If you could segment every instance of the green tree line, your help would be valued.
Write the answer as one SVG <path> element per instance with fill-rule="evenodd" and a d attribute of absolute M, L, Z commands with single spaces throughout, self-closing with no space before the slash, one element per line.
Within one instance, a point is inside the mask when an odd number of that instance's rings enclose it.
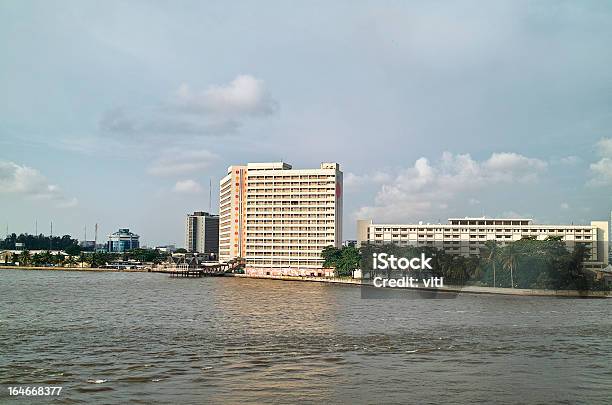
<path fill-rule="evenodd" d="M 78 243 L 78 240 L 74 239 L 69 235 L 57 236 L 52 237 L 41 234 L 37 235 L 23 234 L 17 235 L 14 233 L 1 240 L 0 241 L 0 250 L 15 250 L 17 243 L 22 243 L 25 249 L 30 250 L 61 250 L 73 252 L 73 254 L 77 254 L 81 250 Z"/>
<path fill-rule="evenodd" d="M 168 259 L 169 253 L 164 253 L 154 249 L 135 249 L 131 251 L 120 253 L 94 252 L 80 252 L 74 255 L 68 254 L 55 254 L 48 250 L 44 252 L 33 254 L 28 250 L 24 250 L 19 253 L 14 253 L 8 258 L 7 262 L 12 263 L 18 262 L 20 266 L 69 266 L 84 265 L 95 268 L 100 267 L 112 262 L 119 261 L 135 260 L 142 262 L 152 262 L 158 264 Z"/>
<path fill-rule="evenodd" d="M 589 249 L 583 244 L 578 243 L 571 249 L 558 237 L 550 237 L 545 240 L 526 238 L 503 245 L 495 241 L 488 241 L 480 248 L 478 255 L 466 256 L 450 253 L 432 246 L 401 246 L 394 244 L 366 244 L 359 249 L 353 246 L 344 247 L 340 249 L 330 246 L 325 248 L 322 253 L 325 267 L 335 267 L 339 276 L 350 276 L 355 268 L 360 268 L 372 278 L 378 275 L 389 277 L 405 276 L 424 277 L 436 276 L 444 278 L 445 284 L 458 285 L 471 285 L 512 288 L 541 289 L 603 290 L 607 289 L 603 281 L 595 279 L 595 274 L 583 268 L 583 263 L 590 253 Z M 373 269 L 373 256 L 382 253 L 406 258 L 419 257 L 422 253 L 431 258 L 432 270 L 404 271 L 396 274 L 390 270 Z"/>

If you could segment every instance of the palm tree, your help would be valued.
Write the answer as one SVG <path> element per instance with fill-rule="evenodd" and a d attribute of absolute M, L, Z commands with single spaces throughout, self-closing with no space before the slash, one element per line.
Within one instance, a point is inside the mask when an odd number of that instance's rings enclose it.
<path fill-rule="evenodd" d="M 482 253 L 486 263 L 491 264 L 493 271 L 493 287 L 496 287 L 496 266 L 501 256 L 502 250 L 496 240 L 490 240 L 486 242 Z"/>
<path fill-rule="evenodd" d="M 30 260 L 30 252 L 27 250 L 25 250 L 21 252 L 19 256 L 19 262 L 20 266 L 27 266 Z"/>
<path fill-rule="evenodd" d="M 511 287 L 514 288 L 514 284 L 513 271 L 518 265 L 519 252 L 516 248 L 512 242 L 503 248 L 501 260 L 502 264 L 505 269 L 510 271 L 511 281 Z"/>

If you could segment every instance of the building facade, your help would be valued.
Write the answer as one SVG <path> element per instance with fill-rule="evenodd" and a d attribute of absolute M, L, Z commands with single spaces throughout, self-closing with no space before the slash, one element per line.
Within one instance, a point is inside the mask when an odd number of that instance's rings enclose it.
<path fill-rule="evenodd" d="M 228 168 L 228 175 L 220 181 L 220 260 L 228 260 L 234 257 L 245 257 L 247 274 L 278 275 L 323 275 L 321 252 L 326 246 L 340 247 L 342 243 L 342 196 L 343 176 L 338 163 L 322 163 L 318 169 L 293 169 L 289 164 L 278 162 L 274 163 L 249 163 L 245 166 L 232 166 Z"/>
<path fill-rule="evenodd" d="M 487 240 L 494 240 L 503 244 L 529 237 L 543 240 L 550 236 L 559 237 L 570 247 L 576 243 L 585 243 L 590 249 L 590 256 L 585 263 L 585 267 L 593 269 L 600 269 L 608 265 L 608 221 L 592 221 L 590 225 L 550 225 L 534 224 L 532 219 L 450 218 L 447 224 L 375 224 L 370 220 L 357 220 L 357 227 L 358 246 L 368 243 L 380 244 L 391 243 L 399 245 L 430 246 L 443 249 L 448 253 L 466 256 L 477 256 Z"/>
<path fill-rule="evenodd" d="M 133 233 L 127 228 L 122 228 L 117 231 L 109 235 L 108 234 L 107 249 L 108 252 L 123 252 L 128 251 L 133 249 L 137 249 L 140 247 L 139 240 L 139 235 Z"/>
<path fill-rule="evenodd" d="M 245 228 L 246 210 L 246 186 L 247 166 L 229 166 L 228 173 L 220 182 L 219 233 L 219 259 L 224 262 L 237 257 L 244 258 L 246 251 L 246 232 Z"/>
<path fill-rule="evenodd" d="M 217 260 L 219 252 L 219 216 L 200 211 L 197 211 L 192 214 L 187 215 L 185 223 L 185 246 L 187 251 L 197 253 L 206 254 Z"/>

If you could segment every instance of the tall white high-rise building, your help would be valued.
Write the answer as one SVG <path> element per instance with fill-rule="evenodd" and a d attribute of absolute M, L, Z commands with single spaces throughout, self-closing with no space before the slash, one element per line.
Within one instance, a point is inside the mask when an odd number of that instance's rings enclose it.
<path fill-rule="evenodd" d="M 321 252 L 326 246 L 340 247 L 342 243 L 342 174 L 338 163 L 322 163 L 318 169 L 295 169 L 283 162 L 270 163 L 249 163 L 245 166 L 230 166 L 227 175 L 220 182 L 220 259 L 224 261 L 236 257 L 246 258 L 246 270 L 248 274 L 277 275 L 281 274 L 302 275 L 323 275 Z"/>

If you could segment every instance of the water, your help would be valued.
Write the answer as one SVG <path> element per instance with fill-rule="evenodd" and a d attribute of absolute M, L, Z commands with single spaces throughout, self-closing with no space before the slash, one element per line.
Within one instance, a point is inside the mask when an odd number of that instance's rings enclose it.
<path fill-rule="evenodd" d="M 33 403 L 194 403 L 408 403 L 431 404 L 462 403 L 612 403 L 612 301 L 471 295 L 439 300 L 361 300 L 359 288 L 325 284 L 227 278 L 171 279 L 165 275 L 145 273 L 95 273 L 1 270 L 0 277 L 0 403 L 19 402 L 7 397 L 9 385 L 33 386 L 46 385 L 64 386 L 60 397 L 28 399 Z"/>

